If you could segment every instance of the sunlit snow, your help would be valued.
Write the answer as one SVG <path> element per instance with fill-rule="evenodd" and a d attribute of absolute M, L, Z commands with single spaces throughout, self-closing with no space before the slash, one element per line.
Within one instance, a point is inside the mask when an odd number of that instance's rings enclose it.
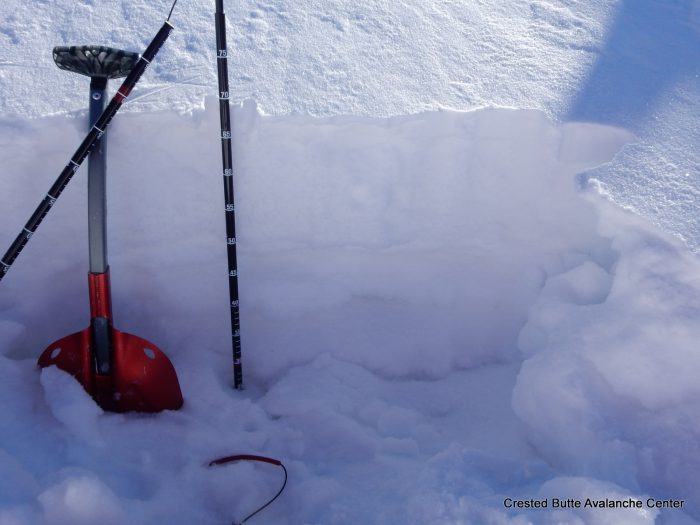
<path fill-rule="evenodd" d="M 283 496 L 250 523 L 299 524 L 694 524 L 700 521 L 700 352 L 700 265 L 691 250 L 699 244 L 694 196 L 698 183 L 698 2 L 481 2 L 338 2 L 262 0 L 226 4 L 228 15 L 245 391 L 232 390 L 218 110 L 213 38 L 213 4 L 181 0 L 174 14 L 175 31 L 108 132 L 109 249 L 116 326 L 154 341 L 174 361 L 185 397 L 183 410 L 153 415 L 104 413 L 71 377 L 55 369 L 37 370 L 36 358 L 49 343 L 88 325 L 85 168 L 78 173 L 0 285 L 0 524 L 219 524 L 242 518 L 279 488 L 279 472 L 264 465 L 239 464 L 210 470 L 207 461 L 232 453 L 264 454 L 285 461 L 291 478 Z M 8 247 L 86 132 L 87 80 L 58 70 L 51 61 L 52 45 L 96 43 L 143 50 L 170 6 L 139 1 L 7 2 L 0 4 L 0 196 L 0 244 Z M 551 508 L 553 499 L 641 500 L 643 509 Z M 506 500 L 548 499 L 548 509 L 509 508 Z M 684 500 L 683 509 L 651 509 L 649 500 Z"/>

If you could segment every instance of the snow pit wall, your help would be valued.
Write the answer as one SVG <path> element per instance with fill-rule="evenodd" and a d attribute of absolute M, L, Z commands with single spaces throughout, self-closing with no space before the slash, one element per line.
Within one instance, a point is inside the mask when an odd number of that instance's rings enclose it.
<path fill-rule="evenodd" d="M 470 113 L 438 112 L 386 119 L 343 117 L 317 119 L 301 116 L 261 117 L 251 102 L 234 110 L 234 148 L 242 294 L 251 355 L 247 365 L 254 376 L 275 377 L 293 363 L 307 362 L 321 352 L 331 352 L 382 375 L 442 377 L 455 368 L 515 358 L 518 335 L 547 275 L 560 273 L 590 258 L 606 269 L 614 259 L 607 240 L 596 233 L 596 211 L 578 195 L 574 174 L 605 161 L 630 137 L 625 131 L 590 125 L 567 125 L 557 128 L 539 111 L 485 110 Z M 116 318 L 133 324 L 132 332 L 156 339 L 163 333 L 179 347 L 195 331 L 188 318 L 202 319 L 201 311 L 210 312 L 204 323 L 220 334 L 227 312 L 213 305 L 227 303 L 218 267 L 224 256 L 220 178 L 216 107 L 210 103 L 207 110 L 190 118 L 168 114 L 122 115 L 109 135 L 109 237 L 113 282 Z M 15 356 L 33 355 L 55 336 L 73 331 L 87 322 L 85 300 L 84 179 L 75 178 L 14 267 L 4 295 L 23 299 L 5 319 L 47 328 L 20 336 L 16 327 L 7 330 L 9 339 L 23 341 L 5 350 Z M 44 119 L 12 124 L 27 129 L 24 133 L 4 134 L 4 160 L 10 167 L 2 191 L 13 195 L 3 224 L 18 227 L 82 134 L 82 120 Z M 2 238 L 9 244 L 15 230 L 7 225 Z M 44 144 L 40 159 L 30 153 L 37 144 Z"/>
<path fill-rule="evenodd" d="M 609 160 L 632 137 L 623 130 L 588 124 L 554 125 L 539 111 L 492 109 L 463 113 L 445 111 L 385 119 L 351 117 L 261 116 L 251 102 L 234 109 L 235 174 L 246 373 L 251 382 L 267 389 L 293 368 L 327 354 L 386 379 L 443 379 L 458 369 L 527 358 L 513 393 L 513 405 L 541 454 L 567 472 L 589 472 L 635 491 L 639 486 L 679 496 L 681 482 L 692 485 L 693 451 L 676 445 L 699 437 L 697 427 L 680 424 L 694 410 L 697 393 L 685 364 L 698 358 L 690 346 L 697 264 L 678 245 L 577 187 L 575 174 Z M 157 342 L 174 361 L 185 390 L 199 382 L 194 375 L 204 361 L 221 362 L 221 378 L 227 373 L 227 325 L 223 215 L 216 104 L 209 102 L 205 111 L 186 117 L 167 113 L 122 115 L 109 133 L 110 250 L 117 326 Z M 87 324 L 84 178 L 77 176 L 2 284 L 0 340 L 5 356 L 33 358 L 51 341 Z M 9 244 L 25 219 L 83 134 L 83 117 L 3 122 L 1 158 L 8 169 L 0 190 L 7 196 L 0 241 Z M 653 360 L 661 338 L 675 342 L 663 359 Z M 632 370 L 624 364 L 639 353 L 643 357 Z M 669 380 L 662 384 L 652 372 L 660 367 Z"/>

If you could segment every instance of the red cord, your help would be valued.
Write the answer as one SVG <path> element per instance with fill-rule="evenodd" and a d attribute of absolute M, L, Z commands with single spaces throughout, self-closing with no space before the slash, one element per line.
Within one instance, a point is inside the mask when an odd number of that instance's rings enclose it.
<path fill-rule="evenodd" d="M 208 466 L 221 465 L 226 464 L 231 462 L 242 461 L 252 461 L 263 462 L 271 464 L 276 466 L 280 466 L 283 464 L 278 460 L 262 456 L 253 455 L 249 455 L 235 455 L 219 458 L 210 462 Z"/>
<path fill-rule="evenodd" d="M 245 454 L 243 455 L 234 455 L 222 457 L 211 461 L 208 465 L 209 467 L 223 465 L 234 462 L 241 461 L 250 461 L 266 463 L 282 468 L 284 472 L 284 480 L 282 486 L 273 498 L 243 519 L 238 525 L 241 525 L 270 505 L 272 503 L 280 496 L 286 486 L 288 477 L 287 470 L 280 460 L 262 456 Z"/>

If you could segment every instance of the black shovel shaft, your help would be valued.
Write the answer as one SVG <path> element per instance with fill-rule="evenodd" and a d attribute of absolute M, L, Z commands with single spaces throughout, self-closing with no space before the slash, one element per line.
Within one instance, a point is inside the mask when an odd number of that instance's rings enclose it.
<path fill-rule="evenodd" d="M 228 69 L 226 38 L 226 21 L 223 6 L 223 0 L 216 0 L 216 11 L 215 16 L 217 52 L 217 63 L 221 132 L 221 138 L 225 208 L 230 312 L 232 340 L 234 388 L 238 389 L 242 388 L 242 374 L 239 297 L 238 283 L 237 254 L 232 155 L 232 137 L 229 100 Z"/>
<path fill-rule="evenodd" d="M 167 39 L 174 26 L 166 21 L 156 35 L 124 81 L 115 95 L 90 130 L 66 166 L 62 171 L 52 186 L 3 257 L 0 261 L 0 281 L 5 275 L 9 269 L 56 201 L 106 129 L 110 122 L 159 50 Z"/>

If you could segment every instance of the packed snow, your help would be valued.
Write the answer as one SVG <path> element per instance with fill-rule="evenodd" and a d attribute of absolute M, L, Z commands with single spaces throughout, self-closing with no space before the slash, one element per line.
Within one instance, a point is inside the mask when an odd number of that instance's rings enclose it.
<path fill-rule="evenodd" d="M 284 495 L 250 523 L 289 524 L 485 524 L 688 525 L 700 523 L 700 352 L 700 265 L 692 250 L 700 244 L 691 197 L 698 188 L 698 84 L 696 56 L 700 10 L 697 2 L 503 2 L 331 2 L 250 1 L 229 5 L 236 197 L 245 391 L 232 390 L 225 234 L 213 41 L 213 5 L 180 0 L 173 19 L 177 29 L 108 131 L 109 248 L 116 327 L 154 341 L 173 360 L 185 396 L 184 408 L 155 415 L 103 413 L 74 379 L 53 367 L 39 371 L 35 360 L 48 343 L 88 325 L 85 168 L 78 173 L 0 285 L 0 525 L 229 523 L 243 518 L 275 493 L 282 481 L 279 468 L 243 463 L 209 469 L 207 462 L 224 454 L 251 453 L 280 458 L 290 471 Z M 159 27 L 168 6 L 131 0 L 79 2 L 4 2 L 0 7 L 0 156 L 1 242 L 8 246 L 85 134 L 87 81 L 56 69 L 49 56 L 52 45 L 93 42 L 141 50 Z M 631 501 L 632 508 L 554 507 L 554 501 Z M 507 502 L 547 500 L 547 509 L 518 507 Z M 656 508 L 654 502 L 683 501 L 682 508 Z M 672 57 L 652 47 L 656 40 L 674 51 Z"/>

